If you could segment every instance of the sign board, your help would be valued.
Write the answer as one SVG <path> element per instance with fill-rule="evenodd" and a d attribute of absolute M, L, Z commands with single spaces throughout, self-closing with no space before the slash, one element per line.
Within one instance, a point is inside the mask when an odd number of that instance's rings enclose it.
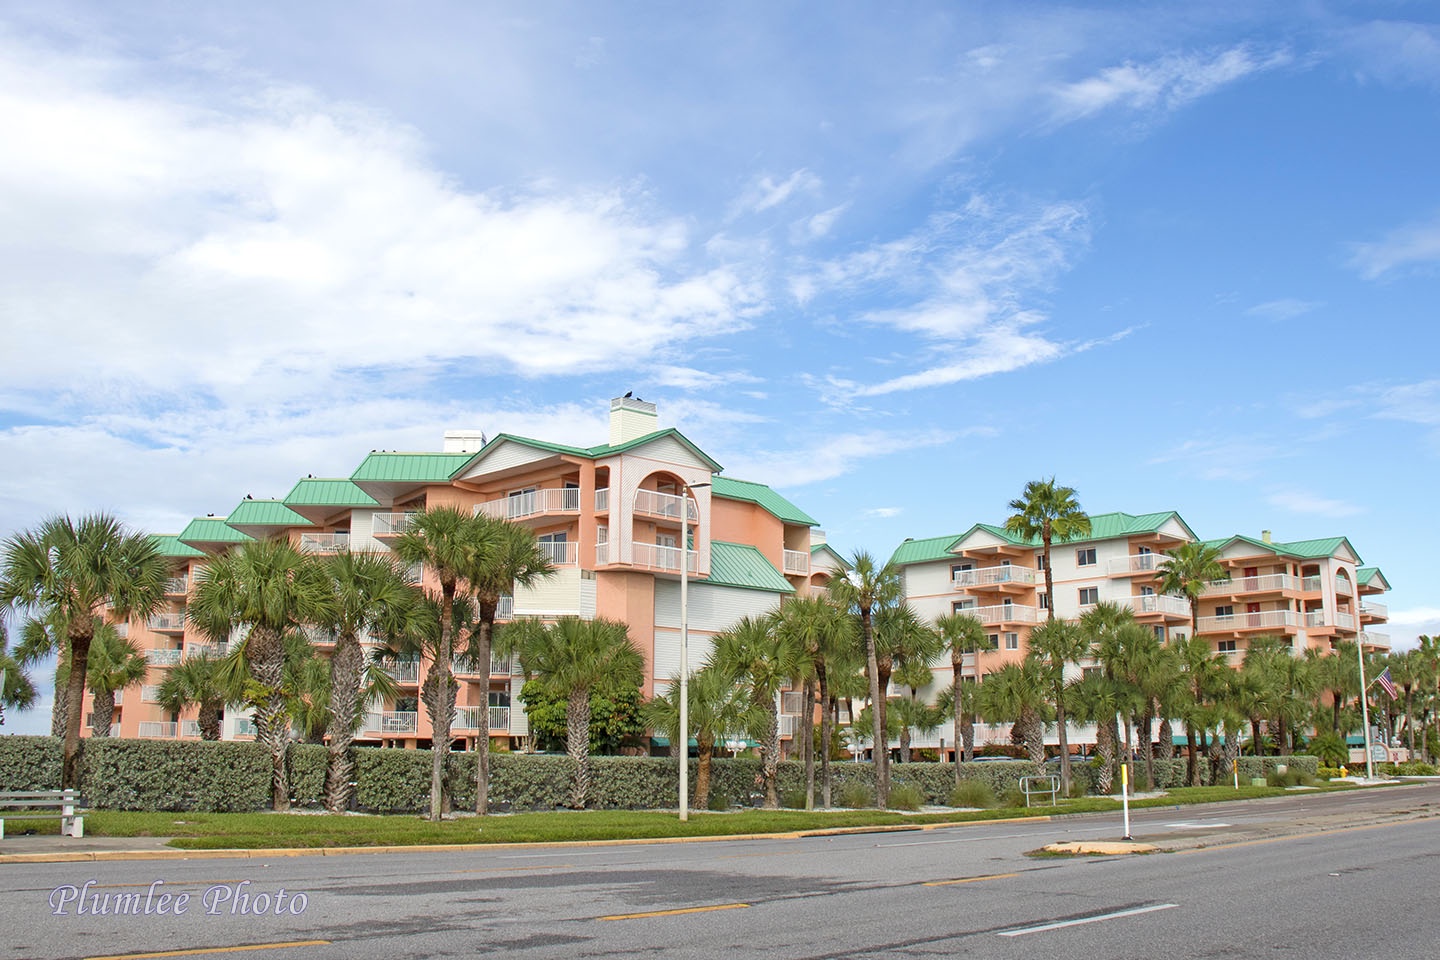
<path fill-rule="evenodd" d="M 1375 743 L 1371 745 L 1370 749 L 1372 762 L 1377 763 L 1385 763 L 1389 762 L 1389 753 L 1387 748 L 1382 744 Z"/>

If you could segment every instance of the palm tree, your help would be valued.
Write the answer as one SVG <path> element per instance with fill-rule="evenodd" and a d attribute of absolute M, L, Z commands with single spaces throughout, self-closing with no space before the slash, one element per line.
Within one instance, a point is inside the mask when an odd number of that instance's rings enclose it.
<path fill-rule="evenodd" d="M 1021 498 L 1010 501 L 1009 508 L 1017 512 L 1006 519 L 1005 530 L 1013 535 L 1030 540 L 1040 539 L 1041 543 L 1049 620 L 1055 620 L 1051 550 L 1053 540 L 1066 541 L 1090 535 L 1091 527 L 1089 516 L 1080 507 L 1073 488 L 1057 486 L 1053 475 L 1050 479 L 1027 482 Z"/>
<path fill-rule="evenodd" d="M 706 668 L 715 670 L 741 686 L 747 693 L 755 715 L 756 739 L 760 740 L 766 809 L 778 809 L 779 718 L 776 700 L 781 689 L 793 680 L 805 667 L 804 649 L 793 636 L 776 630 L 777 618 L 773 616 L 760 618 L 746 616 L 715 637 Z"/>
<path fill-rule="evenodd" d="M 1012 742 L 1026 746 L 1031 761 L 1039 765 L 1045 761 L 1044 740 L 1045 715 L 1048 705 L 1048 691 L 1046 681 L 1038 665 L 1034 661 L 1026 660 L 1018 663 L 1010 663 L 988 674 L 979 691 L 980 709 L 989 722 L 1012 722 Z"/>
<path fill-rule="evenodd" d="M 566 699 L 566 751 L 577 766 L 571 801 L 574 809 L 583 809 L 587 802 L 591 781 L 589 761 L 591 693 L 595 688 L 610 684 L 638 688 L 643 680 L 644 659 L 628 636 L 628 629 L 624 623 L 603 618 L 590 621 L 567 615 L 548 626 L 537 620 L 518 621 L 509 628 L 526 676 L 534 676 L 551 694 Z"/>
<path fill-rule="evenodd" d="M 149 665 L 144 653 L 132 639 L 121 637 L 113 624 L 103 624 L 96 628 L 92 641 L 87 683 L 92 693 L 92 736 L 99 738 L 108 737 L 114 713 L 116 692 L 143 680 L 148 673 Z"/>
<path fill-rule="evenodd" d="M 1205 712 L 1217 695 L 1217 688 L 1231 672 L 1223 654 L 1212 652 L 1207 639 L 1192 634 L 1172 644 L 1178 659 L 1186 693 L 1185 719 L 1187 742 L 1187 783 L 1191 786 L 1200 786 L 1199 755 L 1201 739 L 1207 734 L 1209 715 Z"/>
<path fill-rule="evenodd" d="M 972 614 L 953 612 L 936 619 L 936 628 L 946 649 L 950 652 L 952 668 L 952 684 L 950 700 L 954 725 L 954 741 L 956 753 L 955 772 L 956 784 L 960 782 L 961 763 L 973 759 L 974 698 L 962 692 L 964 655 L 971 654 L 976 658 L 976 673 L 975 682 L 979 680 L 978 660 L 980 651 L 991 649 L 989 636 L 980 620 Z"/>
<path fill-rule="evenodd" d="M 716 742 L 729 733 L 743 729 L 749 705 L 729 677 L 714 669 L 702 669 L 693 674 L 688 681 L 688 723 L 696 742 L 698 758 L 693 806 L 704 810 L 708 805 Z M 664 733 L 670 740 L 673 755 L 689 746 L 680 744 L 679 715 L 679 683 L 673 683 L 665 693 L 657 696 L 645 705 L 644 714 L 649 726 Z"/>
<path fill-rule="evenodd" d="M 1090 641 L 1078 626 L 1065 621 L 1052 619 L 1034 629 L 1029 636 L 1027 659 L 1033 659 L 1047 686 L 1056 715 L 1060 764 L 1061 791 L 1068 796 L 1070 789 L 1071 775 L 1065 706 L 1066 666 L 1077 664 L 1090 650 Z"/>
<path fill-rule="evenodd" d="M 285 637 L 302 624 L 328 622 L 332 615 L 333 590 L 318 560 L 302 554 L 285 539 L 248 541 L 235 550 L 217 557 L 199 572 L 187 612 L 213 642 L 225 642 L 237 629 L 246 631 L 233 656 L 247 665 L 248 675 L 243 700 L 253 708 L 258 741 L 266 745 L 272 760 L 272 806 L 277 812 L 289 809 L 289 788 L 285 761 L 289 735 L 288 711 L 285 695 Z"/>
<path fill-rule="evenodd" d="M 472 520 L 476 528 L 475 539 L 480 548 L 473 565 L 466 573 L 477 607 L 477 629 L 472 632 L 469 656 L 488 677 L 497 607 L 503 595 L 513 595 L 514 589 L 530 587 L 554 574 L 555 569 L 550 556 L 542 550 L 533 531 L 515 522 L 482 514 Z M 488 813 L 489 751 L 489 711 L 477 711 L 476 814 Z"/>
<path fill-rule="evenodd" d="M 1102 670 L 1085 674 L 1067 690 L 1076 719 L 1096 726 L 1096 751 L 1101 764 L 1095 787 L 1098 794 L 1111 793 L 1117 757 L 1117 716 L 1127 704 L 1127 699 L 1118 682 Z"/>
<path fill-rule="evenodd" d="M 429 607 L 438 617 L 433 662 L 420 692 L 429 712 L 432 730 L 432 773 L 429 817 L 437 822 L 446 810 L 448 799 L 444 774 L 449 753 L 458 684 L 452 672 L 452 662 L 456 652 L 454 614 L 457 598 L 465 595 L 462 591 L 471 576 L 478 576 L 478 559 L 492 534 L 490 529 L 455 507 L 441 506 L 424 509 L 412 515 L 405 531 L 393 544 L 394 552 L 407 564 L 421 563 L 433 572 L 439 591 L 427 591 L 435 603 Z M 476 764 L 486 763 L 487 756 L 482 750 Z"/>
<path fill-rule="evenodd" d="M 896 715 L 900 748 L 900 763 L 911 763 L 911 739 L 914 732 L 927 737 L 938 730 L 945 715 L 937 706 L 920 700 L 917 691 L 930 683 L 934 676 L 929 667 L 913 660 L 902 665 L 894 674 L 896 682 L 909 688 L 909 695 L 895 700 L 889 710 Z"/>
<path fill-rule="evenodd" d="M 1192 613 L 1192 635 L 1198 632 L 1199 604 L 1208 582 L 1227 578 L 1227 569 L 1219 562 L 1220 548 L 1200 542 L 1188 542 L 1173 550 L 1167 552 L 1166 558 L 1162 559 L 1159 567 L 1160 577 L 1158 588 L 1161 593 L 1187 597 Z"/>
<path fill-rule="evenodd" d="M 1415 756 L 1414 716 L 1415 696 L 1418 682 L 1423 674 L 1423 668 L 1418 650 L 1392 652 L 1386 659 L 1386 664 L 1391 671 L 1392 680 L 1402 692 L 1401 699 L 1407 735 L 1407 747 L 1411 758 Z"/>
<path fill-rule="evenodd" d="M 865 656 L 870 702 L 877 705 L 883 702 L 885 691 L 880 685 L 873 617 L 875 612 L 897 603 L 901 595 L 901 580 L 898 568 L 889 563 L 880 566 L 873 556 L 865 551 L 857 551 L 849 562 L 850 569 L 847 575 L 834 577 L 827 586 L 831 596 L 838 606 L 856 617 L 860 627 L 860 638 Z M 889 781 L 888 774 L 888 742 L 884 736 L 882 708 L 878 707 L 872 711 L 873 757 L 878 805 L 883 809 L 888 806 Z"/>
<path fill-rule="evenodd" d="M 813 809 L 815 797 L 815 742 L 810 732 L 815 712 L 817 693 L 821 705 L 820 742 L 822 791 L 828 807 L 830 792 L 829 747 L 833 729 L 832 713 L 829 708 L 830 698 L 829 667 L 846 645 L 853 645 L 854 623 L 824 595 L 788 598 L 781 606 L 775 630 L 803 649 L 806 661 L 802 674 L 804 679 L 802 756 L 805 767 L 806 809 Z"/>
<path fill-rule="evenodd" d="M 64 738 L 68 714 L 65 692 L 69 674 L 67 661 L 68 645 L 68 633 L 62 620 L 53 615 L 26 618 L 20 628 L 20 642 L 14 647 L 14 657 L 21 667 L 31 666 L 55 656 L 55 667 L 52 679 L 53 692 L 50 737 Z"/>
<path fill-rule="evenodd" d="M 4 622 L 0 619 L 0 725 L 4 724 L 4 708 L 8 706 L 22 710 L 30 708 L 37 696 L 37 691 L 24 669 L 23 663 L 11 652 Z"/>
<path fill-rule="evenodd" d="M 226 704 L 236 698 L 235 693 L 222 683 L 219 670 L 220 661 L 203 654 L 198 656 L 188 656 L 180 663 L 170 668 L 159 686 L 157 701 L 164 710 L 178 713 L 193 705 L 198 707 L 197 722 L 202 740 L 217 741 L 221 738 L 221 715 Z"/>
<path fill-rule="evenodd" d="M 930 681 L 926 676 L 933 661 L 938 658 L 943 648 L 939 634 L 925 623 L 908 603 L 902 600 L 877 612 L 874 618 L 876 655 L 880 689 L 885 694 L 880 703 L 881 719 L 886 729 L 892 728 L 885 718 L 889 707 L 888 691 L 895 674 L 913 664 L 914 668 L 909 671 L 910 679 L 918 681 L 920 686 L 927 686 Z M 909 729 L 905 724 L 898 725 L 902 759 L 908 758 Z M 902 679 L 901 685 L 909 685 Z"/>
<path fill-rule="evenodd" d="M 364 634 L 396 635 L 402 631 L 418 593 L 405 571 L 386 555 L 342 551 L 322 561 L 334 595 L 330 621 L 322 625 L 334 634 L 335 646 L 329 662 L 328 737 L 325 797 L 325 808 L 333 813 L 343 812 L 349 804 L 353 763 L 350 752 L 360 717 L 362 678 L 366 670 L 365 655 L 359 639 Z"/>
<path fill-rule="evenodd" d="M 0 608 L 32 608 L 43 616 L 62 620 L 66 626 L 66 657 L 71 666 L 65 694 L 67 711 L 63 751 L 62 788 L 78 787 L 78 751 L 83 699 L 93 636 L 107 606 L 114 618 L 147 617 L 160 608 L 170 570 L 152 538 L 129 530 L 117 520 L 103 513 L 72 521 L 67 515 L 48 518 L 37 528 L 9 537 L 4 543 L 0 569 Z"/>

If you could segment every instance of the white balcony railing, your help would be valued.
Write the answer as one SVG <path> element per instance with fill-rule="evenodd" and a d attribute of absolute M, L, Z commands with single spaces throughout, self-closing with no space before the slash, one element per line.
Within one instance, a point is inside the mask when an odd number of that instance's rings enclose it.
<path fill-rule="evenodd" d="M 1381 647 L 1388 649 L 1391 645 L 1391 640 L 1390 635 L 1382 633 L 1370 632 L 1361 632 L 1360 637 L 1361 645 Z"/>
<path fill-rule="evenodd" d="M 347 532 L 333 532 L 331 533 L 301 533 L 299 543 L 299 549 L 301 553 L 312 554 L 332 554 L 349 549 L 351 535 Z"/>
<path fill-rule="evenodd" d="M 400 662 L 382 666 L 383 671 L 396 681 L 403 684 L 418 684 L 419 664 L 415 662 Z"/>
<path fill-rule="evenodd" d="M 514 600 L 513 596 L 501 596 L 498 601 L 495 614 L 497 620 L 510 620 L 514 618 Z"/>
<path fill-rule="evenodd" d="M 455 728 L 474 730 L 479 728 L 480 711 L 487 711 L 488 730 L 492 733 L 509 733 L 511 708 L 503 706 L 463 706 L 457 708 Z"/>
<path fill-rule="evenodd" d="M 146 650 L 145 655 L 148 662 L 153 665 L 166 666 L 172 666 L 180 663 L 182 658 L 182 652 L 177 649 L 160 648 Z"/>
<path fill-rule="evenodd" d="M 113 703 L 115 706 L 119 706 L 123 704 L 124 694 L 124 690 L 115 690 L 113 693 Z"/>
<path fill-rule="evenodd" d="M 550 489 L 546 488 L 509 495 L 501 499 L 477 504 L 473 513 L 498 519 L 517 520 L 542 515 L 578 513 L 580 509 L 580 490 L 576 488 Z"/>
<path fill-rule="evenodd" d="M 609 509 L 609 488 L 603 488 L 595 490 L 595 511 L 598 513 L 608 513 Z"/>
<path fill-rule="evenodd" d="M 183 632 L 185 627 L 185 614 L 180 612 L 154 614 L 147 619 L 147 628 L 153 632 L 178 633 Z"/>
<path fill-rule="evenodd" d="M 637 515 L 641 514 L 672 519 L 678 522 L 682 516 L 686 516 L 690 522 L 698 522 L 698 513 L 694 500 L 688 497 L 648 490 L 638 490 L 636 494 L 634 511 Z"/>
<path fill-rule="evenodd" d="M 186 659 L 203 656 L 213 659 L 222 659 L 228 655 L 230 645 L 226 643 L 204 643 L 202 644 L 189 644 L 186 649 L 184 655 Z"/>
<path fill-rule="evenodd" d="M 1349 580 L 1343 579 L 1337 577 L 1335 581 L 1335 593 L 1340 596 L 1344 596 L 1348 597 L 1353 595 L 1353 588 Z"/>
<path fill-rule="evenodd" d="M 1004 623 L 1037 623 L 1044 619 L 1045 611 L 1032 606 L 1013 604 L 1001 604 L 974 608 L 963 611 L 979 618 L 983 625 L 996 625 Z"/>
<path fill-rule="evenodd" d="M 784 573 L 793 575 L 808 576 L 810 571 L 810 561 L 811 557 L 809 551 L 798 551 L 785 549 L 783 553 L 783 561 Z"/>
<path fill-rule="evenodd" d="M 1269 611 L 1246 612 L 1224 616 L 1200 617 L 1197 624 L 1198 632 L 1203 633 L 1274 629 L 1300 626 L 1300 617 L 1296 612 L 1287 610 L 1271 610 Z"/>
<path fill-rule="evenodd" d="M 178 724 L 174 722 L 165 722 L 143 721 L 138 724 L 138 737 L 143 738 L 160 738 L 167 739 L 177 737 Z"/>
<path fill-rule="evenodd" d="M 679 573 L 681 548 L 648 543 L 634 543 L 632 547 L 633 553 L 633 562 L 635 566 L 661 571 Z M 697 572 L 697 555 L 695 551 L 688 551 L 688 573 L 692 575 Z"/>
<path fill-rule="evenodd" d="M 601 566 L 610 563 L 611 550 L 609 542 L 600 542 L 596 544 L 596 565 Z"/>
<path fill-rule="evenodd" d="M 388 711 L 373 715 L 378 719 L 378 726 L 370 729 L 376 729 L 385 734 L 414 733 L 418 730 L 418 713 L 414 711 Z"/>
<path fill-rule="evenodd" d="M 1114 576 L 1122 576 L 1162 572 L 1162 562 L 1167 558 L 1163 555 L 1152 553 L 1144 553 L 1120 558 L 1111 559 L 1107 563 L 1107 572 Z"/>
<path fill-rule="evenodd" d="M 1129 608 L 1136 614 L 1161 614 L 1188 618 L 1192 613 L 1188 599 L 1162 594 L 1151 594 L 1122 598 L 1121 603 Z"/>
<path fill-rule="evenodd" d="M 153 703 L 158 702 L 159 690 L 159 685 L 143 685 L 141 688 L 141 698 L 142 702 Z"/>
<path fill-rule="evenodd" d="M 169 579 L 166 584 L 165 593 L 172 596 L 183 595 L 188 594 L 189 584 L 189 580 L 187 576 L 177 576 Z"/>
<path fill-rule="evenodd" d="M 372 536 L 379 539 L 396 537 L 406 532 L 416 514 L 412 512 L 377 513 L 372 516 Z"/>
<path fill-rule="evenodd" d="M 113 624 L 117 636 L 121 638 L 128 638 L 130 625 L 128 621 Z"/>
<path fill-rule="evenodd" d="M 1371 602 L 1362 602 L 1360 606 L 1360 612 L 1363 617 L 1367 617 L 1375 619 L 1388 620 L 1388 606 L 1384 604 Z"/>
<path fill-rule="evenodd" d="M 795 733 L 796 722 L 798 718 L 792 715 L 782 715 L 778 716 L 778 733 L 780 737 L 793 737 Z"/>
<path fill-rule="evenodd" d="M 1318 591 L 1319 585 L 1318 578 L 1300 578 L 1286 574 L 1268 574 L 1212 581 L 1207 582 L 1203 596 L 1220 595 L 1229 596 L 1258 593 L 1268 593 L 1281 591 L 1312 592 Z"/>
<path fill-rule="evenodd" d="M 180 722 L 179 729 L 179 736 L 200 739 L 201 733 L 198 721 L 194 720 L 185 720 Z"/>
<path fill-rule="evenodd" d="M 1036 583 L 1036 571 L 1029 568 L 1015 565 L 1002 565 L 975 569 L 955 571 L 952 576 L 952 587 L 957 589 L 961 588 L 1013 583 L 1028 585 Z"/>
<path fill-rule="evenodd" d="M 1314 628 L 1322 627 L 1326 625 L 1325 615 L 1323 610 L 1311 610 L 1304 613 L 1304 624 L 1307 628 L 1316 627 Z"/>
<path fill-rule="evenodd" d="M 1337 612 L 1334 616 L 1336 626 L 1342 629 L 1349 630 L 1354 630 L 1356 625 L 1355 615 L 1345 612 Z"/>
<path fill-rule="evenodd" d="M 540 541 L 537 545 L 542 553 L 556 566 L 575 566 L 578 562 L 578 544 L 573 542 L 567 542 Z"/>

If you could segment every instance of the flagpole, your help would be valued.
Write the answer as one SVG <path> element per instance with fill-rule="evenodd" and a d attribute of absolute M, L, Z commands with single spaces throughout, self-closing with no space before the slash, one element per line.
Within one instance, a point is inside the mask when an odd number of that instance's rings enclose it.
<path fill-rule="evenodd" d="M 1368 718 L 1368 687 L 1365 677 L 1365 666 L 1363 656 L 1363 643 L 1357 636 L 1357 655 L 1359 663 L 1361 692 L 1362 720 L 1364 735 L 1364 748 L 1367 780 L 1374 780 L 1373 762 L 1371 752 L 1370 726 Z"/>

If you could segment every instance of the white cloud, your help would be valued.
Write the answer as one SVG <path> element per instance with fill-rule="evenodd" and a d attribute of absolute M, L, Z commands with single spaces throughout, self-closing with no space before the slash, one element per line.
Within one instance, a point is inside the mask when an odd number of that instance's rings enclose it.
<path fill-rule="evenodd" d="M 835 206 L 799 221 L 792 226 L 791 239 L 793 243 L 801 244 L 820 239 L 830 234 L 836 222 L 849 206 L 848 203 Z"/>
<path fill-rule="evenodd" d="M 1412 626 L 1430 624 L 1440 624 L 1440 607 L 1419 607 L 1402 610 L 1392 610 L 1389 615 L 1388 622 L 1393 625 Z"/>
<path fill-rule="evenodd" d="M 1313 311 L 1324 305 L 1319 302 L 1302 300 L 1294 298 L 1283 298 L 1256 304 L 1245 311 L 1246 315 L 1277 322 L 1289 320 Z"/>
<path fill-rule="evenodd" d="M 1418 222 L 1396 228 L 1377 241 L 1352 244 L 1349 264 L 1366 278 L 1373 280 L 1400 269 L 1440 264 L 1440 215 L 1427 221 Z"/>
<path fill-rule="evenodd" d="M 759 176 L 749 185 L 733 207 L 732 216 L 743 212 L 759 213 L 781 205 L 798 193 L 817 193 L 823 184 L 820 178 L 806 168 L 800 168 L 781 181 L 768 174 Z"/>
<path fill-rule="evenodd" d="M 1264 71 L 1290 62 L 1290 54 L 1282 50 L 1264 52 L 1247 43 L 1209 54 L 1169 55 L 1147 63 L 1129 62 L 1104 69 L 1090 77 L 1058 87 L 1054 92 L 1054 117 L 1062 123 L 1092 116 L 1113 107 L 1145 111 L 1172 111 L 1253 73 Z"/>
<path fill-rule="evenodd" d="M 763 382 L 758 378 L 743 371 L 705 371 L 689 367 L 670 365 L 661 365 L 650 372 L 647 378 L 662 387 L 671 387 L 686 390 L 711 390 L 730 384 L 745 384 Z"/>
<path fill-rule="evenodd" d="M 961 433 L 933 430 L 916 432 L 872 431 L 861 433 L 840 434 L 822 439 L 808 446 L 776 451 L 758 451 L 727 458 L 736 461 L 733 470 L 727 462 L 727 473 L 742 478 L 764 478 L 767 484 L 780 488 L 800 486 L 834 478 L 848 472 L 860 462 L 920 448 L 943 445 L 957 439 Z"/>
<path fill-rule="evenodd" d="M 1323 497 L 1308 491 L 1297 489 L 1285 489 L 1274 492 L 1267 497 L 1267 501 L 1273 506 L 1296 513 L 1309 514 L 1338 518 L 1353 516 L 1365 512 L 1366 508 L 1340 500 Z"/>
<path fill-rule="evenodd" d="M 898 516 L 904 512 L 903 508 L 897 507 L 879 507 L 865 510 L 864 515 L 868 517 L 881 518 L 892 518 Z"/>
<path fill-rule="evenodd" d="M 1362 79 L 1373 78 L 1386 82 L 1440 85 L 1440 26 L 1412 21 L 1372 21 L 1348 29 L 1341 37 L 1341 44 L 1360 60 L 1357 72 Z"/>

